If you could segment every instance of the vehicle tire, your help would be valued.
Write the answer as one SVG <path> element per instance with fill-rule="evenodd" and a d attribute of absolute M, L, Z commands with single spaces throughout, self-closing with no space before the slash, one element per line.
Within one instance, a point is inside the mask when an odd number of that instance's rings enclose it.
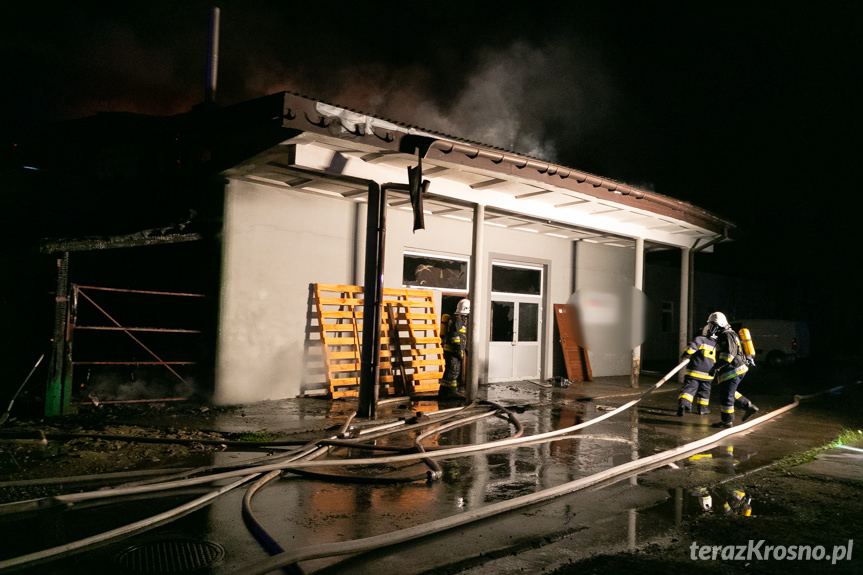
<path fill-rule="evenodd" d="M 782 352 L 778 351 L 773 351 L 768 354 L 767 358 L 767 362 L 769 366 L 775 368 L 783 366 L 785 363 L 785 356 Z"/>

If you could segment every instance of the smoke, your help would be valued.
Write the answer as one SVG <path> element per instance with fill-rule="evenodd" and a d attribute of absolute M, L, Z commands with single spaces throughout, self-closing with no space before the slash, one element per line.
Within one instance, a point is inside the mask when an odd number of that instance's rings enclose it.
<path fill-rule="evenodd" d="M 435 53 L 423 54 L 425 61 L 394 66 L 379 61 L 326 69 L 323 74 L 315 67 L 298 66 L 294 70 L 272 65 L 251 68 L 246 78 L 245 91 L 262 93 L 292 91 L 336 105 L 451 136 L 505 149 L 552 162 L 575 155 L 579 147 L 589 145 L 591 136 L 606 127 L 614 112 L 617 100 L 613 82 L 602 60 L 594 51 L 579 47 L 572 38 L 539 44 L 518 40 L 503 48 L 482 48 L 473 53 L 462 68 L 443 73 L 444 64 L 435 61 Z M 281 70 L 279 80 L 273 81 L 274 70 Z"/>
<path fill-rule="evenodd" d="M 85 394 L 102 401 L 144 400 L 176 398 L 186 398 L 195 397 L 199 391 L 193 378 L 186 377 L 181 381 L 170 373 L 164 374 L 165 368 L 156 369 L 140 367 L 123 371 L 119 370 L 102 370 L 88 376 L 82 386 Z"/>
<path fill-rule="evenodd" d="M 602 77 L 595 64 L 581 61 L 575 49 L 565 44 L 536 46 L 523 42 L 517 42 L 503 50 L 485 49 L 481 51 L 478 68 L 471 73 L 466 84 L 439 119 L 428 118 L 430 124 L 440 122 L 449 133 L 495 146 L 552 161 L 558 161 L 558 149 L 577 140 L 602 121 L 603 107 L 595 104 L 606 100 L 591 90 L 608 91 L 604 83 L 593 80 Z"/>
<path fill-rule="evenodd" d="M 587 33 L 546 23 L 538 39 L 526 39 L 531 32 L 507 17 L 499 21 L 484 7 L 459 6 L 461 26 L 437 7 L 428 13 L 429 31 L 411 36 L 403 27 L 403 19 L 388 11 L 350 5 L 305 23 L 281 3 L 260 3 L 251 8 L 245 3 L 225 1 L 222 12 L 216 103 L 224 107 L 280 91 L 290 91 L 386 119 L 552 161 L 573 157 L 591 145 L 591 136 L 608 127 L 618 103 L 611 69 Z M 31 5 L 10 10 L 10 35 L 0 40 L 9 52 L 7 76 L 15 78 L 15 89 L 4 96 L 7 120 L 51 116 L 73 118 L 111 110 L 163 115 L 187 112 L 204 98 L 209 4 L 199 2 L 173 3 L 151 2 L 146 10 L 136 3 L 114 3 L 110 9 L 55 4 L 50 10 Z M 482 18 L 485 28 L 466 24 L 473 18 Z"/>

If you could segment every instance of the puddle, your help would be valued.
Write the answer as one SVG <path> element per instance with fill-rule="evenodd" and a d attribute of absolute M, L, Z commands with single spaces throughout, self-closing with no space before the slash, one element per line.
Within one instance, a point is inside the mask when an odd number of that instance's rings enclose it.
<path fill-rule="evenodd" d="M 745 463 L 758 453 L 741 448 L 736 448 L 732 445 L 722 445 L 675 462 L 679 466 L 683 468 L 709 470 L 720 474 L 733 476 L 741 473 Z"/>

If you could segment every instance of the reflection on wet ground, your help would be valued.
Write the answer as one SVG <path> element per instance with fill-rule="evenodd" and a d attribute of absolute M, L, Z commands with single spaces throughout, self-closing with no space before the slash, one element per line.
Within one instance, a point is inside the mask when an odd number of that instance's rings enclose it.
<path fill-rule="evenodd" d="M 317 544 L 365 538 L 456 515 L 586 477 L 711 435 L 719 415 L 676 417 L 677 383 L 672 381 L 630 410 L 580 430 L 577 435 L 439 460 L 440 480 L 429 481 L 424 463 L 324 468 L 328 476 L 308 476 L 287 472 L 257 493 L 252 505 L 258 520 L 282 548 L 301 548 Z M 634 548 L 639 542 L 660 535 L 689 515 L 704 512 L 708 495 L 714 511 L 730 499 L 721 487 L 704 493 L 703 485 L 721 486 L 725 480 L 758 468 L 793 449 L 805 449 L 830 440 L 843 425 L 841 418 L 825 419 L 820 406 L 806 406 L 745 434 L 731 438 L 663 467 L 556 498 L 552 502 L 532 506 L 410 543 L 411 555 L 405 556 L 405 544 L 352 558 L 325 558 L 303 562 L 306 573 L 423 573 L 448 565 L 458 565 L 465 572 L 481 574 L 483 562 L 560 538 L 573 538 L 573 557 L 594 549 Z M 646 374 L 639 389 L 629 388 L 629 378 L 602 378 L 561 389 L 525 381 L 481 387 L 484 399 L 510 409 L 528 437 L 588 422 L 637 397 L 662 374 Z M 132 544 L 184 535 L 218 543 L 224 550 L 224 559 L 198 572 L 219 575 L 267 556 L 241 517 L 242 490 L 234 490 L 199 511 L 121 543 L 53 563 L 49 572 L 36 567 L 33 573 L 117 573 L 115 558 Z M 68 507 L 0 520 L 0 534 L 5 542 L 1 558 L 12 557 L 123 525 L 200 495 L 202 488 L 187 492 Z M 215 430 L 234 434 L 257 429 L 288 437 L 315 439 L 330 437 L 355 409 L 355 402 L 303 398 L 257 404 L 223 412 L 206 422 Z M 504 417 L 488 417 L 424 439 L 426 450 L 506 439 L 514 428 Z M 380 405 L 376 422 L 357 423 L 404 425 L 405 421 L 448 406 L 427 398 L 417 402 L 399 401 Z M 368 441 L 383 447 L 410 447 L 421 430 L 414 428 Z M 790 385 L 781 394 L 747 393 L 766 412 L 793 401 Z M 230 451 L 214 454 L 213 464 L 236 463 L 261 454 Z M 370 451 L 333 446 L 327 457 L 370 457 Z M 381 482 L 397 474 L 419 478 L 408 482 Z"/>

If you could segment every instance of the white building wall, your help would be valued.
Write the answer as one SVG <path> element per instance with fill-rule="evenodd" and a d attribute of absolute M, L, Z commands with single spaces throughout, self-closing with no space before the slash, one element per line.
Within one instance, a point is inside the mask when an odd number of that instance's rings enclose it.
<path fill-rule="evenodd" d="M 365 204 L 232 179 L 226 191 L 220 328 L 215 399 L 220 405 L 296 396 L 303 392 L 304 383 L 323 380 L 323 373 L 307 373 L 305 366 L 307 329 L 309 325 L 310 283 L 361 284 L 364 261 L 364 220 Z M 572 273 L 573 249 L 577 249 L 577 287 L 600 287 L 624 282 L 631 287 L 633 281 L 634 257 L 632 250 L 586 244 L 537 234 L 485 226 L 484 285 L 488 287 L 491 257 L 547 265 L 549 272 L 543 319 L 544 340 L 542 377 L 551 377 L 553 365 L 553 304 L 569 301 L 574 283 Z M 412 212 L 390 208 L 387 215 L 386 251 L 384 287 L 401 287 L 404 251 L 413 251 L 468 258 L 471 252 L 472 223 L 427 215 L 425 230 L 412 231 Z M 597 376 L 629 373 L 630 357 L 625 355 L 618 357 L 591 357 L 593 372 Z M 483 325 L 482 341 L 487 341 L 487 325 Z"/>
<path fill-rule="evenodd" d="M 452 256 L 467 258 L 471 256 L 472 223 L 443 217 L 425 216 L 425 229 L 413 231 L 413 215 L 411 211 L 389 208 L 387 214 L 386 250 L 384 286 L 388 288 L 397 288 L 402 286 L 403 270 L 403 252 L 408 251 L 427 253 L 431 255 Z M 436 303 L 440 303 L 439 298 Z"/>
<path fill-rule="evenodd" d="M 304 378 L 303 365 L 310 282 L 352 284 L 355 235 L 355 204 L 296 191 L 232 180 L 226 192 L 223 240 L 224 248 L 219 345 L 215 402 L 226 404 L 297 396 Z"/>

